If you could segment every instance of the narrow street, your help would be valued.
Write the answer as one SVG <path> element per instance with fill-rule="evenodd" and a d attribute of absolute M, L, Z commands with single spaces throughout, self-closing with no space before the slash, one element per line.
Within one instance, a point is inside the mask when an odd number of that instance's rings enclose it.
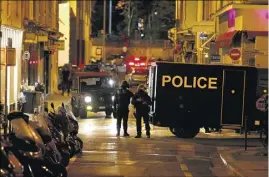
<path fill-rule="evenodd" d="M 175 177 L 228 177 L 233 175 L 228 173 L 221 160 L 218 152 L 228 149 L 237 148 L 244 149 L 244 139 L 237 137 L 228 137 L 221 135 L 212 136 L 201 133 L 194 139 L 180 139 L 171 134 L 168 128 L 152 127 L 152 137 L 149 139 L 145 138 L 145 132 L 140 140 L 133 137 L 136 135 L 135 120 L 130 117 L 129 124 L 129 129 L 130 137 L 116 137 L 116 119 L 105 119 L 103 113 L 94 114 L 88 115 L 88 119 L 84 119 L 80 120 L 80 136 L 84 142 L 84 146 L 82 154 L 78 155 L 72 159 L 68 168 L 68 176 L 73 177 L 125 177 L 129 176 L 138 177 L 147 177 L 151 176 L 158 177 L 164 176 Z M 250 147 L 260 146 L 258 139 L 250 139 L 248 143 Z"/>

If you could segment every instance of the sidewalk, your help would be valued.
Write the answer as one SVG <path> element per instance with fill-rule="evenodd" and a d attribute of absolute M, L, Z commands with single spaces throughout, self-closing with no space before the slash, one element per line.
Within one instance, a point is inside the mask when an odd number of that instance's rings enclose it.
<path fill-rule="evenodd" d="M 268 156 L 264 156 L 265 149 L 262 147 L 258 147 L 260 148 L 248 148 L 246 152 L 244 149 L 236 149 L 220 152 L 220 157 L 223 163 L 234 176 L 245 177 L 267 177 L 268 175 Z"/>
<path fill-rule="evenodd" d="M 245 134 L 234 133 L 236 132 L 233 130 L 226 129 L 222 129 L 222 131 L 221 133 L 217 132 L 205 133 L 205 129 L 201 127 L 200 132 L 196 137 L 197 138 L 207 138 L 212 139 L 210 138 L 217 139 L 225 139 L 229 138 L 238 139 L 236 138 L 240 139 L 244 139 L 245 138 Z M 247 135 L 248 139 L 255 138 L 259 138 L 259 133 L 255 132 L 251 132 L 251 133 Z"/>

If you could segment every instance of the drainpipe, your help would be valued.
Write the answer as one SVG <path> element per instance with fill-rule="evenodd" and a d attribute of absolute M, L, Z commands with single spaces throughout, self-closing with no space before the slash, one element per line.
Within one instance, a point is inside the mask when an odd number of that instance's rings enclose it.
<path fill-rule="evenodd" d="M 103 28 L 104 32 L 103 37 L 103 50 L 102 57 L 103 61 L 106 61 L 105 44 L 106 46 L 106 0 L 104 0 L 103 15 L 104 15 L 103 20 Z"/>
<path fill-rule="evenodd" d="M 202 58 L 202 51 L 200 50 L 201 42 L 199 38 L 199 32 L 197 32 L 196 35 L 196 41 L 197 57 L 197 63 L 199 64 L 203 63 Z M 203 16 L 203 1 L 197 1 L 197 22 L 199 22 L 203 20 L 202 18 Z"/>

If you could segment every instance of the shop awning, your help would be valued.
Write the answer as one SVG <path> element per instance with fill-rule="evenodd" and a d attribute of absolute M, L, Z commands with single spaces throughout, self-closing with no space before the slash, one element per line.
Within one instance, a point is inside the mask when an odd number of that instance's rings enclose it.
<path fill-rule="evenodd" d="M 247 31 L 247 34 L 249 39 L 253 38 L 257 36 L 268 36 L 268 31 Z"/>
<path fill-rule="evenodd" d="M 224 48 L 229 47 L 232 43 L 233 39 L 237 32 L 238 31 L 231 31 L 233 32 L 228 32 L 221 34 L 217 37 L 216 41 L 215 41 L 217 49 L 218 48 Z"/>

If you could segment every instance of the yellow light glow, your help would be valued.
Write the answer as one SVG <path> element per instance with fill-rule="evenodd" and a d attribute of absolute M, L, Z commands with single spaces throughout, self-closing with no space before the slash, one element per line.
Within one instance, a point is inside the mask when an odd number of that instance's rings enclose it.
<path fill-rule="evenodd" d="M 80 133 L 84 134 L 88 134 L 87 135 L 95 130 L 95 126 L 93 126 L 89 124 L 85 124 L 87 123 L 83 124 L 83 126 L 81 126 L 80 131 Z"/>
<path fill-rule="evenodd" d="M 107 127 L 108 131 L 113 134 L 116 134 L 117 132 L 117 126 L 116 128 L 117 123 L 116 125 L 117 119 L 111 119 L 111 121 L 109 125 Z"/>
<path fill-rule="evenodd" d="M 92 106 L 87 106 L 87 110 L 92 110 Z"/>
<path fill-rule="evenodd" d="M 265 89 L 264 88 L 263 93 L 267 93 L 267 90 Z"/>

